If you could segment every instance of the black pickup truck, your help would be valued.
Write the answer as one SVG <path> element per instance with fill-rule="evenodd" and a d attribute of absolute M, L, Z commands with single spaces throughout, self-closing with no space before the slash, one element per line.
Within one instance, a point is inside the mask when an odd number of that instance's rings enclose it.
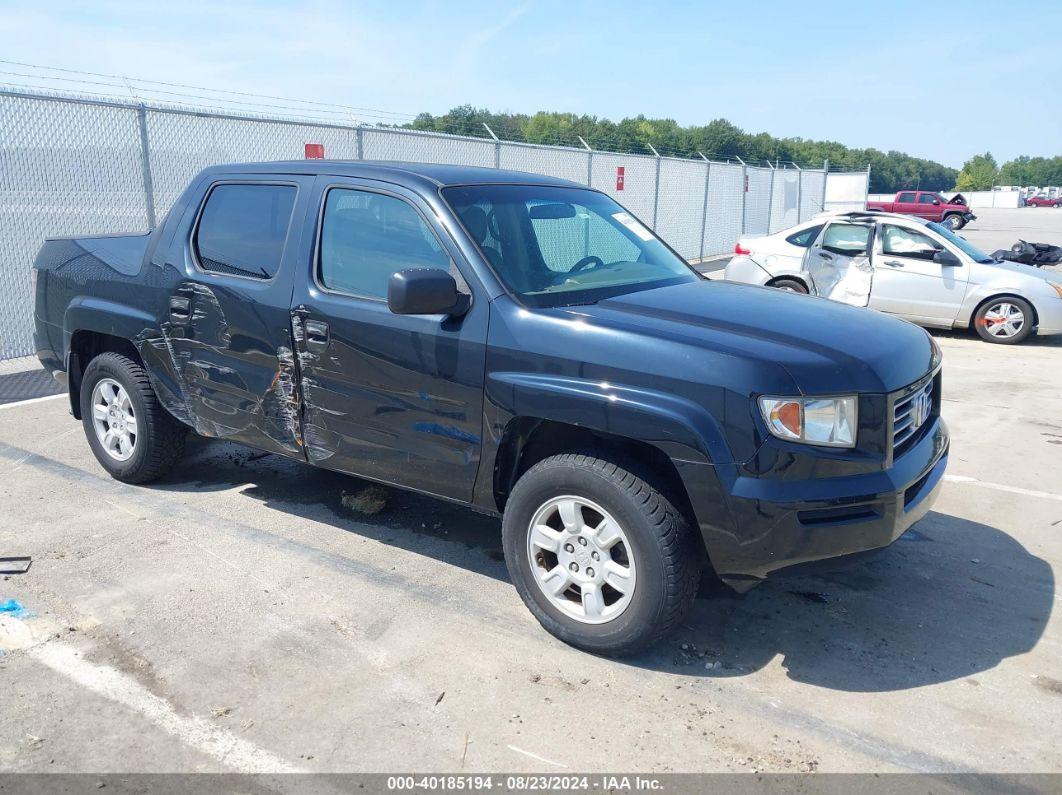
<path fill-rule="evenodd" d="M 187 431 L 233 441 L 322 467 L 451 500 L 500 517 L 508 571 L 523 600 L 546 629 L 575 646 L 601 654 L 628 654 L 656 640 L 683 620 L 704 566 L 740 591 L 793 566 L 853 559 L 889 544 L 929 510 L 941 482 L 950 442 L 940 415 L 940 350 L 924 330 L 878 313 L 781 291 L 705 280 L 634 217 L 602 193 L 557 179 L 516 172 L 423 164 L 309 161 L 211 167 L 199 175 L 152 233 L 47 240 L 36 261 L 35 343 L 40 360 L 69 388 L 70 405 L 101 465 L 115 478 L 134 484 L 160 477 L 180 457 Z"/>

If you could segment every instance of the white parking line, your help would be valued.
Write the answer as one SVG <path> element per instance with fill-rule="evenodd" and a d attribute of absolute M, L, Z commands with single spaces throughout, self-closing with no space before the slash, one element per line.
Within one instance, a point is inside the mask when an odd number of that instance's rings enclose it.
<path fill-rule="evenodd" d="M 513 751 L 542 762 L 561 768 L 567 768 L 568 766 L 561 763 L 550 760 L 538 755 L 511 745 L 507 745 L 507 748 Z"/>
<path fill-rule="evenodd" d="M 306 772 L 289 764 L 280 758 L 198 716 L 178 714 L 168 702 L 152 693 L 131 677 L 109 666 L 95 664 L 82 659 L 75 647 L 53 641 L 28 648 L 25 652 L 53 670 L 101 696 L 118 703 L 134 711 L 190 747 L 239 772 L 254 774 L 274 774 Z"/>
<path fill-rule="evenodd" d="M 241 773 L 256 774 L 277 774 L 307 772 L 289 764 L 275 755 L 215 725 L 207 719 L 193 715 L 180 714 L 164 699 L 151 692 L 130 676 L 114 668 L 85 660 L 74 646 L 53 639 L 57 626 L 46 617 L 32 618 L 28 621 L 8 615 L 0 615 L 0 644 L 8 651 L 19 650 L 61 675 L 94 692 L 135 712 L 190 747 Z"/>
<path fill-rule="evenodd" d="M 66 397 L 66 393 L 59 393 L 61 394 L 51 395 L 23 400 L 4 404 L 0 404 L 0 410 L 9 409 L 21 406 L 42 402 L 59 398 Z"/>
<path fill-rule="evenodd" d="M 947 482 L 960 483 L 1005 492 L 1057 501 L 1062 501 L 1062 494 L 1033 490 L 990 482 L 985 482 L 973 477 L 956 475 L 945 475 L 943 479 Z"/>

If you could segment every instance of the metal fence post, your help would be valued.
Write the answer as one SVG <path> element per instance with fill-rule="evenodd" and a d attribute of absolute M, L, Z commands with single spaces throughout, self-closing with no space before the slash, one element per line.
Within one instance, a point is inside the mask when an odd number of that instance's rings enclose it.
<path fill-rule="evenodd" d="M 741 220 L 741 234 L 744 235 L 746 228 L 746 210 L 748 187 L 747 165 L 741 158 L 735 155 L 735 158 L 742 164 L 742 176 L 741 193 L 742 197 Z"/>
<path fill-rule="evenodd" d="M 356 154 L 358 160 L 364 160 L 363 143 L 363 127 L 359 124 L 356 128 Z"/>
<path fill-rule="evenodd" d="M 501 166 L 501 156 L 500 141 L 492 129 L 488 126 L 486 122 L 482 122 L 482 125 L 494 141 L 494 158 L 495 160 L 494 167 L 499 170 Z"/>
<path fill-rule="evenodd" d="M 143 187 L 145 198 L 145 207 L 149 228 L 154 229 L 157 223 L 154 198 L 153 180 L 150 161 L 150 154 L 148 138 L 146 108 L 144 104 L 140 102 L 137 113 L 141 154 L 141 167 Z"/>
<path fill-rule="evenodd" d="M 653 153 L 656 159 L 654 194 L 653 211 L 653 219 L 652 224 L 654 231 L 657 226 L 657 219 L 660 183 L 661 158 L 659 153 L 651 143 L 647 143 L 647 145 Z"/>
<path fill-rule="evenodd" d="M 863 208 L 865 211 L 869 195 L 869 186 L 871 175 L 871 165 L 868 161 L 866 172 L 865 194 Z"/>
<path fill-rule="evenodd" d="M 771 235 L 771 229 L 773 210 L 775 181 L 777 169 L 777 167 L 771 165 L 768 160 L 768 165 L 772 169 L 771 173 L 770 194 L 769 193 L 768 209 L 767 228 L 766 233 Z"/>
<path fill-rule="evenodd" d="M 825 212 L 825 208 L 827 192 L 827 186 L 829 175 L 829 161 L 827 157 L 824 161 L 823 171 L 824 173 L 822 195 L 820 207 L 820 211 Z"/>
<path fill-rule="evenodd" d="M 702 224 L 700 240 L 700 253 L 699 260 L 703 263 L 705 255 L 705 244 L 710 185 L 710 181 L 711 161 L 702 153 L 698 151 L 698 155 L 706 162 L 706 170 L 704 188 L 704 195 L 702 207 Z"/>
<path fill-rule="evenodd" d="M 797 197 L 797 223 L 799 223 L 803 220 L 802 215 L 802 171 L 798 165 L 794 161 L 790 161 L 793 166 L 798 170 L 798 179 L 797 186 L 798 184 Z"/>
<path fill-rule="evenodd" d="M 577 136 L 578 139 L 587 150 L 587 186 L 590 187 L 592 183 L 592 167 L 593 151 L 586 141 L 581 136 Z"/>

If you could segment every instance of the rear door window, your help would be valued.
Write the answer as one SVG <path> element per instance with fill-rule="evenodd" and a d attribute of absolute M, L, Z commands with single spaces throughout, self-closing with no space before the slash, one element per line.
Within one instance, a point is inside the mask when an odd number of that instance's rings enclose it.
<path fill-rule="evenodd" d="M 195 233 L 194 248 L 200 268 L 209 272 L 265 280 L 271 279 L 279 270 L 290 225 L 297 189 L 291 185 L 251 184 L 223 184 L 212 187 L 204 206 Z"/>

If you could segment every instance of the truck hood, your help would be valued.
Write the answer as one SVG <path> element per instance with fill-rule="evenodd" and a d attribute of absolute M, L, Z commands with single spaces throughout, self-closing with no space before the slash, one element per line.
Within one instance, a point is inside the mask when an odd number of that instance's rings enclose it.
<path fill-rule="evenodd" d="M 872 310 L 852 307 L 815 297 L 733 283 L 704 281 L 654 289 L 607 299 L 593 305 L 573 307 L 561 311 L 582 316 L 589 322 L 658 338 L 663 343 L 691 344 L 735 357 L 781 366 L 787 371 L 803 394 L 888 393 L 917 381 L 933 368 L 933 347 L 929 335 L 919 327 Z"/>

